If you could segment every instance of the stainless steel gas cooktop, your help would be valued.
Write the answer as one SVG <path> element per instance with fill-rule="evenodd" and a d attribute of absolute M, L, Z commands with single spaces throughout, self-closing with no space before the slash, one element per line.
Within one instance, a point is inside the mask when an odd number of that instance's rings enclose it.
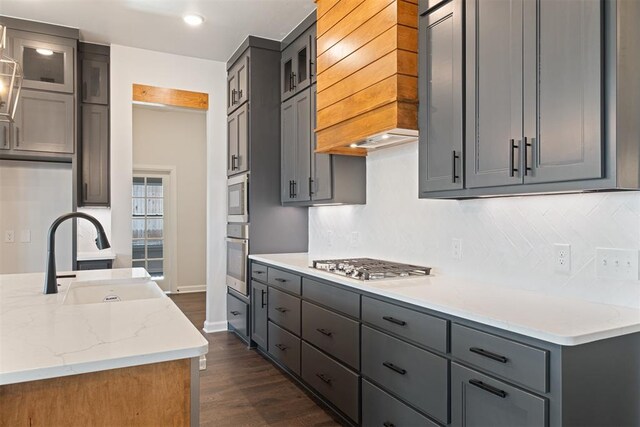
<path fill-rule="evenodd" d="M 313 268 L 330 272 L 335 274 L 365 281 L 413 277 L 429 275 L 431 268 L 368 258 L 354 258 L 352 259 L 318 260 L 313 260 Z"/>

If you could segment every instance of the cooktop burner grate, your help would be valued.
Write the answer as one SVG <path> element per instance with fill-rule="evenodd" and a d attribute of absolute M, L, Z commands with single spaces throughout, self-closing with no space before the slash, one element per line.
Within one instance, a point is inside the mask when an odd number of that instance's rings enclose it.
<path fill-rule="evenodd" d="M 368 258 L 354 258 L 350 259 L 318 260 L 313 260 L 313 268 L 330 272 L 336 274 L 362 280 L 378 280 L 422 276 L 429 275 L 431 268 Z"/>

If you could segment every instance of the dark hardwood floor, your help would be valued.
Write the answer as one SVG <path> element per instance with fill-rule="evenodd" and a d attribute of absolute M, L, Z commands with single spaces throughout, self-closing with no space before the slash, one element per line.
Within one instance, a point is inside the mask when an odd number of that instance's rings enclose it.
<path fill-rule="evenodd" d="M 340 426 L 340 422 L 316 400 L 294 382 L 282 371 L 254 350 L 248 350 L 246 344 L 233 334 L 226 332 L 207 334 L 202 332 L 209 342 L 209 352 L 207 356 L 207 369 L 200 372 L 200 423 L 204 426 L 292 426 Z M 205 292 L 185 294 L 171 295 L 172 299 L 198 329 L 202 330 L 206 314 Z"/>

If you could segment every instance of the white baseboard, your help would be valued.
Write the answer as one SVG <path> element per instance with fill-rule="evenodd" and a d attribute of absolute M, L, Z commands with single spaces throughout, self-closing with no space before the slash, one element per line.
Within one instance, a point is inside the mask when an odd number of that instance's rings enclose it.
<path fill-rule="evenodd" d="M 225 321 L 221 321 L 213 322 L 205 321 L 204 326 L 203 328 L 204 332 L 209 333 L 218 332 L 227 330 L 227 322 Z"/>
<path fill-rule="evenodd" d="M 204 292 L 206 291 L 206 285 L 202 285 L 182 286 L 178 287 L 177 292 L 175 293 L 181 294 L 185 293 Z"/>

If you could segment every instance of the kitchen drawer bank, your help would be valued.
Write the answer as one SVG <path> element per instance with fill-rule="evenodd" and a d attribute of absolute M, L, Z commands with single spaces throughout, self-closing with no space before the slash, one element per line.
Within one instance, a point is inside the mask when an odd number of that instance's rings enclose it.
<path fill-rule="evenodd" d="M 637 379 L 640 374 L 640 334 L 635 333 L 572 346 L 560 345 L 447 314 L 378 294 L 374 288 L 365 284 L 350 286 L 331 280 L 321 273 L 316 276 L 312 270 L 303 273 L 293 265 L 289 271 L 281 262 L 270 264 L 261 255 L 259 261 L 251 261 L 256 272 L 274 268 L 302 287 L 284 292 L 301 302 L 300 335 L 288 335 L 294 358 L 299 354 L 300 371 L 296 360 L 284 359 L 280 348 L 289 348 L 283 343 L 271 343 L 272 336 L 267 337 L 268 346 L 257 346 L 258 351 L 279 365 L 301 384 L 324 402 L 350 425 L 402 425 L 421 419 L 420 425 L 514 425 L 539 426 L 604 425 L 640 425 L 640 416 L 634 403 L 639 400 Z M 251 279 L 269 285 L 263 274 L 257 274 Z M 360 404 L 357 414 L 353 408 L 354 400 Z M 275 339 L 282 340 L 282 333 L 277 333 Z M 353 323 L 359 328 L 357 333 L 353 331 Z M 359 387 L 353 387 L 355 377 Z"/>

